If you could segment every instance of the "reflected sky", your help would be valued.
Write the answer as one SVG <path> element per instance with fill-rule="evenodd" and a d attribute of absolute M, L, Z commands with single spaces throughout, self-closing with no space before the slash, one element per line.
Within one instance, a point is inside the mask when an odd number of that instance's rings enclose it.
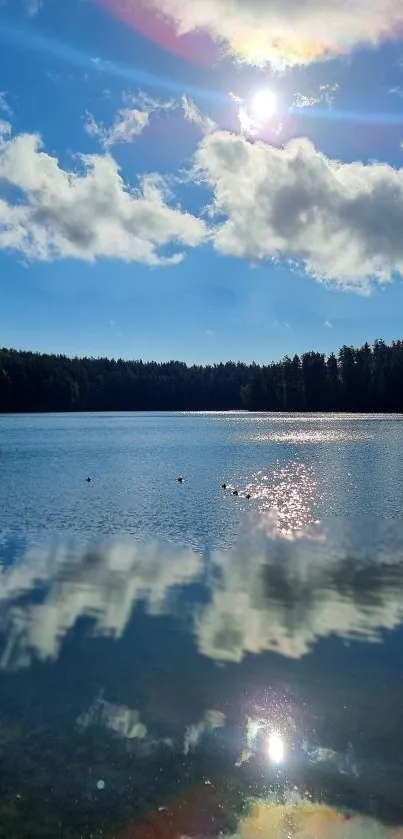
<path fill-rule="evenodd" d="M 283 837 L 286 822 L 291 836 L 344 836 L 346 812 L 354 812 L 359 835 L 389 836 L 403 818 L 400 791 L 403 778 L 401 704 L 403 677 L 400 666 L 403 616 L 402 534 L 400 525 L 363 520 L 321 522 L 321 538 L 271 538 L 250 528 L 232 549 L 200 553 L 166 543 L 137 543 L 126 539 L 83 545 L 77 543 L 29 544 L 3 540 L 0 597 L 0 793 L 13 796 L 14 808 L 7 818 L 11 834 L 34 800 L 43 802 L 43 813 L 35 815 L 37 831 L 47 817 L 61 821 L 68 832 L 50 835 L 92 835 L 75 831 L 80 824 L 97 836 L 137 836 L 153 818 L 157 821 L 148 837 L 159 836 L 163 822 L 167 836 L 200 836 L 196 821 L 206 818 L 210 826 L 202 835 L 214 835 L 221 830 L 247 838 L 260 834 L 260 825 L 272 825 L 267 836 Z M 185 815 L 179 807 L 179 799 L 189 807 Z M 169 820 L 162 822 L 160 814 L 170 812 Z M 336 833 L 325 832 L 334 821 Z"/>

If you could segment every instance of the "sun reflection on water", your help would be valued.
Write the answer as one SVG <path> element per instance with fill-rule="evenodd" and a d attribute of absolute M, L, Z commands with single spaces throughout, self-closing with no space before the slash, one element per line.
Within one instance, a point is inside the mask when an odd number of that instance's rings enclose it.
<path fill-rule="evenodd" d="M 319 522 L 315 513 L 316 506 L 320 500 L 315 473 L 313 468 L 300 463 L 290 463 L 284 466 L 278 465 L 270 474 L 262 470 L 253 475 L 246 490 L 255 498 L 260 515 L 255 522 L 255 529 L 264 531 L 271 539 L 280 537 L 291 539 L 301 536 L 313 536 Z"/>
<path fill-rule="evenodd" d="M 269 736 L 267 746 L 267 750 L 269 759 L 275 764 L 279 764 L 283 762 L 285 752 L 283 739 L 277 732 L 273 731 Z"/>

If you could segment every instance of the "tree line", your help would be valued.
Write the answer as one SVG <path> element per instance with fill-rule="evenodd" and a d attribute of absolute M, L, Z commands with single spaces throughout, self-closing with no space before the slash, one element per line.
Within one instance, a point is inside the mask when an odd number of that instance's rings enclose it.
<path fill-rule="evenodd" d="M 389 345 L 377 339 L 371 347 L 367 342 L 359 349 L 343 345 L 337 356 L 312 351 L 266 365 L 236 363 L 232 362 L 203 366 L 171 361 L 165 363 L 119 360 L 103 358 L 70 358 L 60 355 L 49 355 L 4 348 L 0 350 L 0 412 L 107 411 L 137 411 L 228 410 L 247 409 L 253 411 L 312 411 L 403 412 L 403 340 L 398 340 Z"/>

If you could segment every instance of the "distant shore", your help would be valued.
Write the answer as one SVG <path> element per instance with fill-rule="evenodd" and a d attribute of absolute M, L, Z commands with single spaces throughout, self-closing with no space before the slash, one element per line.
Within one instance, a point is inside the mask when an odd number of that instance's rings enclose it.
<path fill-rule="evenodd" d="M 0 413 L 129 412 L 198 412 L 233 411 L 296 412 L 403 413 L 403 340 L 396 340 L 390 346 L 378 339 L 371 347 L 368 343 L 356 349 L 344 345 L 336 355 L 312 351 L 263 365 L 229 362 L 212 365 L 187 365 L 179 361 L 157 362 L 130 361 L 104 358 L 70 358 L 60 355 L 50 355 L 4 348 L 0 350 Z"/>

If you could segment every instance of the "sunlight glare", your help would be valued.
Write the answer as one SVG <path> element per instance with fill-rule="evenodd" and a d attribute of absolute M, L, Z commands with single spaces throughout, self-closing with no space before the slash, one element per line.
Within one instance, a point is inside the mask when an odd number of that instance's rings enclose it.
<path fill-rule="evenodd" d="M 251 110 L 254 117 L 260 121 L 264 122 L 272 118 L 276 114 L 277 108 L 277 99 L 275 93 L 269 89 L 261 89 L 254 94 L 251 101 Z"/>
<path fill-rule="evenodd" d="M 282 739 L 280 735 L 276 732 L 272 732 L 269 737 L 268 744 L 268 754 L 271 761 L 276 764 L 280 764 L 284 759 L 284 744 Z"/>

